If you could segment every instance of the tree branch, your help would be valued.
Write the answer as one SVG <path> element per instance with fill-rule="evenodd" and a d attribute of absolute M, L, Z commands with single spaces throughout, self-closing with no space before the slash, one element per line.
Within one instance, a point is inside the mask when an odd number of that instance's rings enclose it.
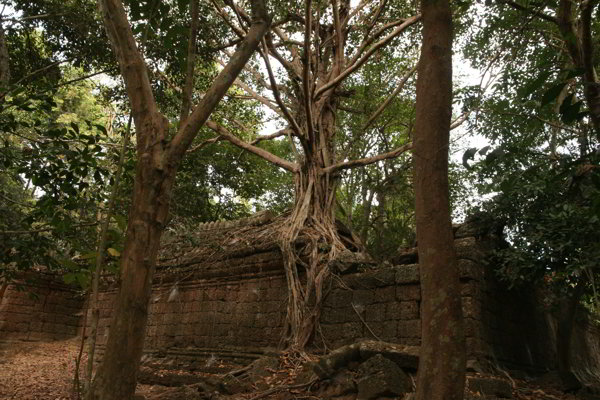
<path fill-rule="evenodd" d="M 305 15 L 306 25 L 305 23 L 304 42 L 304 62 L 302 80 L 304 96 L 304 104 L 306 116 L 307 134 L 309 142 L 314 143 L 314 132 L 312 110 L 311 104 L 312 96 L 310 76 L 311 58 L 311 43 L 310 41 L 312 29 L 312 12 L 311 8 L 312 2 L 311 0 L 306 0 Z"/>
<path fill-rule="evenodd" d="M 292 130 L 289 128 L 284 128 L 272 134 L 259 136 L 250 143 L 250 144 L 255 145 L 262 141 L 267 140 L 271 140 L 278 137 L 287 136 L 291 134 L 292 134 Z"/>
<path fill-rule="evenodd" d="M 192 0 L 190 3 L 190 11 L 191 21 L 187 53 L 186 70 L 185 83 L 182 98 L 182 105 L 180 115 L 180 125 L 184 122 L 188 115 L 191 107 L 193 86 L 194 86 L 194 73 L 196 57 L 196 43 L 199 18 L 198 19 L 199 7 L 199 0 Z"/>
<path fill-rule="evenodd" d="M 148 118 L 151 118 L 158 113 L 157 106 L 151 88 L 146 65 L 137 46 L 123 6 L 120 0 L 99 0 L 107 33 L 117 57 L 122 76 L 125 82 L 127 94 L 130 100 L 134 120 L 137 127 L 143 126 Z"/>
<path fill-rule="evenodd" d="M 340 70 L 343 70 L 345 66 L 344 62 L 343 45 L 344 40 L 343 39 L 342 30 L 339 12 L 338 7 L 337 0 L 331 0 L 333 12 L 334 20 L 334 25 L 336 34 L 337 42 L 337 46 L 336 55 L 338 59 L 338 63 Z M 318 33 L 316 36 L 319 37 Z"/>
<path fill-rule="evenodd" d="M 206 122 L 216 106 L 233 83 L 259 45 L 263 37 L 269 28 L 271 20 L 263 0 L 252 0 L 252 24 L 246 36 L 231 58 L 229 62 L 219 74 L 198 105 L 186 120 L 170 143 L 168 159 L 172 163 L 177 163 L 189 147 L 202 125 Z"/>
<path fill-rule="evenodd" d="M 4 231 L 0 231 L 0 235 L 19 235 L 39 233 L 46 232 L 51 232 L 57 229 L 54 227 L 49 227 L 47 228 L 43 228 L 31 230 L 22 230 Z M 88 227 L 98 225 L 97 221 L 92 223 L 85 223 L 73 225 L 70 228 Z"/>
<path fill-rule="evenodd" d="M 373 54 L 382 47 L 409 27 L 416 23 L 421 19 L 421 15 L 417 15 L 407 19 L 392 32 L 382 39 L 374 44 L 366 53 L 337 77 L 326 84 L 318 88 L 315 93 L 315 98 L 317 98 L 326 91 L 336 86 L 352 73 L 362 66 L 370 57 Z"/>
<path fill-rule="evenodd" d="M 205 125 L 214 131 L 219 134 L 219 136 L 228 141 L 236 146 L 248 151 L 278 166 L 291 172 L 297 172 L 299 169 L 298 165 L 285 160 L 265 150 L 255 146 L 240 139 L 228 131 L 227 129 L 213 121 L 207 120 Z"/>
<path fill-rule="evenodd" d="M 409 78 L 413 75 L 417 68 L 417 64 L 404 74 L 396 89 L 394 91 L 383 103 L 369 118 L 365 124 L 362 129 L 363 131 L 367 129 L 380 115 L 394 98 L 397 96 L 404 87 Z"/>
<path fill-rule="evenodd" d="M 497 0 L 498 3 L 507 5 L 515 9 L 531 14 L 554 24 L 558 24 L 558 20 L 554 17 L 546 14 L 538 10 L 531 9 L 519 4 L 514 1 L 510 0 Z"/>
<path fill-rule="evenodd" d="M 215 143 L 224 139 L 223 137 L 219 135 L 219 136 L 209 139 L 203 141 L 197 145 L 190 148 L 185 152 L 187 153 L 191 153 L 199 150 L 209 144 Z"/>
<path fill-rule="evenodd" d="M 264 50 L 260 53 L 264 60 L 267 70 L 273 93 L 278 104 L 285 117 L 288 121 L 292 127 L 292 128 L 304 147 L 306 148 L 305 139 L 302 131 L 300 127 L 281 99 L 280 94 L 277 88 L 278 86 L 276 81 L 270 64 L 266 41 L 267 40 L 263 39 L 263 44 Z M 298 152 L 293 141 L 290 136 L 291 145 L 297 157 L 298 157 Z"/>
<path fill-rule="evenodd" d="M 593 58 L 594 56 L 594 43 L 592 35 L 592 14 L 594 7 L 598 4 L 598 0 L 588 0 L 582 2 L 581 9 L 581 25 L 582 47 L 582 64 L 586 71 L 587 79 L 592 78 L 594 82 L 598 79 L 595 74 Z"/>
<path fill-rule="evenodd" d="M 412 143 L 408 143 L 389 152 L 384 153 L 371 157 L 348 161 L 336 164 L 323 169 L 323 173 L 334 173 L 334 172 L 357 167 L 361 166 L 365 166 L 380 161 L 397 157 L 408 150 L 412 149 Z"/>

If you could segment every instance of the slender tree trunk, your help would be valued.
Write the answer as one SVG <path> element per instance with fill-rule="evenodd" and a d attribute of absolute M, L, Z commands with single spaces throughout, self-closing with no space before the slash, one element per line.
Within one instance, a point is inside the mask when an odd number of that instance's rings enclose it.
<path fill-rule="evenodd" d="M 10 60 L 6 44 L 4 28 L 1 24 L 1 18 L 0 20 L 0 87 L 1 93 L 5 93 L 10 83 L 11 76 L 10 67 Z"/>
<path fill-rule="evenodd" d="M 87 395 L 87 400 L 120 400 L 132 398 L 135 389 L 139 365 L 143 350 L 148 312 L 148 306 L 151 293 L 153 275 L 162 232 L 167 219 L 170 200 L 170 192 L 174 179 L 175 169 L 164 170 L 152 162 L 152 158 L 147 152 L 138 159 L 131 210 L 129 216 L 126 238 L 121 267 L 121 282 L 114 313 L 110 327 L 110 331 L 103 360 Z M 160 142 L 153 146 L 163 146 Z"/>
<path fill-rule="evenodd" d="M 558 373 L 563 385 L 563 389 L 569 391 L 581 389 L 581 383 L 574 373 L 572 367 L 571 354 L 572 346 L 571 342 L 575 321 L 576 312 L 583 294 L 585 285 L 581 282 L 578 282 L 572 295 L 562 299 L 559 302 L 557 324 L 557 340 L 556 344 Z"/>
<path fill-rule="evenodd" d="M 416 400 L 463 400 L 466 356 L 461 304 L 459 276 L 450 217 L 448 181 L 448 152 L 452 97 L 452 21 L 449 0 L 422 0 L 421 5 L 423 20 L 423 40 L 418 71 L 415 135 L 413 150 L 415 177 L 415 207 L 422 296 L 421 311 L 422 334 Z"/>
<path fill-rule="evenodd" d="M 124 164 L 126 151 L 129 141 L 131 131 L 132 117 L 130 114 L 120 154 L 119 161 L 115 175 L 115 179 L 111 189 L 110 197 L 104 219 L 102 222 L 96 253 L 96 264 L 91 287 L 90 305 L 92 311 L 91 316 L 90 333 L 88 345 L 88 356 L 86 374 L 85 389 L 88 390 L 91 384 L 93 374 L 94 362 L 94 358 L 97 336 L 97 330 L 100 316 L 99 303 L 99 290 L 100 280 L 104 265 L 104 257 L 110 221 L 114 212 L 115 205 L 121 178 L 122 169 Z"/>

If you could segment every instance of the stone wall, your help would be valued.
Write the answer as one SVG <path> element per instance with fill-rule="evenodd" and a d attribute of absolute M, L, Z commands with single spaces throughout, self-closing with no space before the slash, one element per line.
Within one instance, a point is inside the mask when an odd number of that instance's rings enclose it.
<path fill-rule="evenodd" d="M 257 354 L 279 347 L 286 314 L 287 288 L 279 251 L 275 246 L 256 254 L 244 252 L 218 260 L 211 260 L 210 269 L 192 268 L 198 260 L 191 262 L 177 261 L 186 268 L 161 267 L 155 280 L 149 315 L 146 349 L 152 352 L 169 352 L 176 354 L 183 348 L 189 356 L 190 348 L 195 348 L 198 354 L 233 352 L 237 355 L 249 351 Z M 412 248 L 400 257 L 397 265 L 384 264 L 380 266 L 355 263 L 354 272 L 335 276 L 325 291 L 325 298 L 320 323 L 320 328 L 313 343 L 318 350 L 332 349 L 362 338 L 376 339 L 410 345 L 420 345 L 420 286 L 416 251 Z M 488 357 L 485 334 L 481 328 L 482 312 L 483 257 L 480 244 L 473 236 L 455 240 L 461 274 L 463 306 L 467 330 L 467 339 L 470 357 L 475 359 Z M 110 314 L 116 290 L 108 290 L 101 294 L 100 346 L 105 343 Z"/>
<path fill-rule="evenodd" d="M 243 353 L 261 354 L 268 350 L 277 348 L 282 334 L 286 312 L 286 283 L 281 264 L 281 257 L 278 250 L 272 249 L 255 254 L 229 258 L 214 263 L 210 271 L 159 271 L 154 281 L 145 346 L 148 352 L 171 352 L 178 353 L 180 349 L 194 348 L 197 354 L 230 353 L 243 358 Z M 99 345 L 103 346 L 107 337 L 112 307 L 117 290 L 105 290 L 100 296 L 101 318 L 99 325 Z"/>
<path fill-rule="evenodd" d="M 215 251 L 204 251 L 196 244 L 176 248 L 177 257 L 163 258 L 158 267 L 154 281 L 145 346 L 148 353 L 168 357 L 184 365 L 196 366 L 212 356 L 245 360 L 273 351 L 279 347 L 286 315 L 287 290 L 280 252 L 275 243 L 249 244 L 231 234 L 222 236 L 209 229 Z M 556 365 L 556 324 L 550 312 L 541 304 L 539 293 L 530 288 L 510 289 L 497 279 L 488 255 L 501 241 L 497 235 L 462 225 L 456 232 L 455 244 L 459 263 L 468 352 L 471 365 L 486 368 L 497 365 L 539 371 L 553 369 Z M 313 343 L 317 350 L 327 350 L 362 339 L 374 339 L 416 346 L 420 345 L 420 291 L 417 249 L 409 249 L 394 259 L 394 264 L 373 265 L 365 262 L 346 262 L 325 288 L 320 326 Z M 44 338 L 57 339 L 75 335 L 82 313 L 82 301 L 72 289 L 46 276 L 42 281 L 27 287 L 39 295 L 35 299 L 10 287 L 0 305 L 0 332 L 2 336 L 32 340 Z M 579 317 L 574 336 L 573 358 L 581 368 L 580 374 L 600 382 L 600 331 L 584 318 Z M 100 296 L 99 349 L 101 353 L 107 337 L 116 290 L 106 284 Z M 226 248 L 227 243 L 238 247 Z"/>
<path fill-rule="evenodd" d="M 44 340 L 53 340 L 69 338 L 77 335 L 82 316 L 83 299 L 78 291 L 73 288 L 62 283 L 58 276 L 40 273 L 15 285 L 9 285 L 0 302 L 0 337 L 3 341 L 7 339 Z"/>

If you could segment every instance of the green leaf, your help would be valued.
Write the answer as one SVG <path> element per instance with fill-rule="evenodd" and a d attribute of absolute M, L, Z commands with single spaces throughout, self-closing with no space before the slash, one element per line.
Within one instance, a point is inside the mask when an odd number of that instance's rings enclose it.
<path fill-rule="evenodd" d="M 63 275 L 63 280 L 66 284 L 70 284 L 74 283 L 76 279 L 76 275 L 73 273 L 67 273 Z"/>
<path fill-rule="evenodd" d="M 86 288 L 89 284 L 89 278 L 87 274 L 82 273 L 78 273 L 77 275 L 76 273 L 76 279 L 78 283 L 82 288 Z"/>
<path fill-rule="evenodd" d="M 585 69 L 581 68 L 576 68 L 572 70 L 568 70 L 568 72 L 565 78 L 565 80 L 569 80 L 575 77 L 581 76 L 585 73 Z"/>
<path fill-rule="evenodd" d="M 474 159 L 474 157 L 478 150 L 477 148 L 468 148 L 463 155 L 462 162 L 464 167 L 468 169 L 472 169 L 468 162 L 470 160 Z"/>
<path fill-rule="evenodd" d="M 558 97 L 563 89 L 567 84 L 567 82 L 561 82 L 561 83 L 554 86 L 544 93 L 541 100 L 541 106 L 544 106 L 550 103 Z"/>
<path fill-rule="evenodd" d="M 574 93 L 572 93 L 565 98 L 559 109 L 560 116 L 562 121 L 566 124 L 570 124 L 584 117 L 580 114 L 580 109 L 583 104 L 582 100 L 572 104 L 571 104 L 574 98 Z"/>
<path fill-rule="evenodd" d="M 92 259 L 96 258 L 97 254 L 95 251 L 93 252 L 89 252 L 84 254 L 79 257 L 82 259 Z"/>
<path fill-rule="evenodd" d="M 75 122 L 71 122 L 70 125 L 74 131 L 78 134 L 80 133 L 79 128 L 79 127 Z"/>
<path fill-rule="evenodd" d="M 95 127 L 99 130 L 105 135 L 107 135 L 107 131 L 105 127 L 104 126 L 99 124 L 95 124 Z"/>
<path fill-rule="evenodd" d="M 124 216 L 120 215 L 114 215 L 113 217 L 117 224 L 120 230 L 123 232 L 126 230 L 127 224 L 127 220 Z"/>
<path fill-rule="evenodd" d="M 519 94 L 521 98 L 526 98 L 530 96 L 534 92 L 538 89 L 542 87 L 544 83 L 545 83 L 552 73 L 552 71 L 546 71 L 539 75 L 535 80 L 531 82 L 526 85 L 521 89 Z"/>
<path fill-rule="evenodd" d="M 68 269 L 73 270 L 78 270 L 81 268 L 80 265 L 67 258 L 63 258 L 58 260 L 60 264 Z"/>
<path fill-rule="evenodd" d="M 115 257 L 119 257 L 121 253 L 117 250 L 113 248 L 108 248 L 107 251 L 111 256 Z"/>

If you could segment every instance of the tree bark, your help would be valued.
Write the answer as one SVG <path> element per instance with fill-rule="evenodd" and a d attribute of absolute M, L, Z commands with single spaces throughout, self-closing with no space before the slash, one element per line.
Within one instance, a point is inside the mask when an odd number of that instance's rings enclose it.
<path fill-rule="evenodd" d="M 101 276 L 104 266 L 104 254 L 106 250 L 106 245 L 108 237 L 108 229 L 114 210 L 120 182 L 122 170 L 131 132 L 132 116 L 130 115 L 123 142 L 115 175 L 115 179 L 111 189 L 111 194 L 107 206 L 107 210 L 104 219 L 101 223 L 99 238 L 96 253 L 96 262 L 94 274 L 92 280 L 90 298 L 91 302 L 86 309 L 86 314 L 91 305 L 92 314 L 91 312 L 90 334 L 88 340 L 88 357 L 86 369 L 86 375 L 85 386 L 86 390 L 90 387 L 92 379 L 94 366 L 94 359 L 97 336 L 97 330 L 100 316 L 99 301 L 99 288 Z M 81 334 L 83 339 L 84 333 Z"/>
<path fill-rule="evenodd" d="M 573 367 L 571 359 L 572 347 L 571 343 L 577 309 L 584 291 L 585 284 L 582 282 L 578 282 L 572 294 L 559 300 L 558 314 L 557 319 L 556 349 L 557 353 L 557 365 L 558 373 L 565 391 L 575 391 L 581 388 L 582 384 L 573 372 Z"/>
<path fill-rule="evenodd" d="M 8 85 L 10 84 L 11 75 L 10 70 L 10 60 L 6 43 L 4 28 L 1 24 L 1 19 L 0 21 L 0 85 L 0 89 L 4 92 L 8 89 Z"/>
<path fill-rule="evenodd" d="M 167 172 L 156 167 L 152 161 L 151 155 L 146 152 L 138 158 L 132 203 L 128 223 L 127 232 L 121 267 L 121 282 L 114 310 L 104 357 L 86 397 L 88 399 L 109 400 L 130 399 L 135 391 L 138 370 L 143 350 L 152 280 L 162 232 L 167 219 L 170 199 L 170 192 L 175 176 L 175 170 Z M 156 126 L 166 135 L 168 128 L 166 122 L 161 126 Z M 152 147 L 164 146 L 160 142 Z"/>
<path fill-rule="evenodd" d="M 413 148 L 415 183 L 415 207 L 422 296 L 421 311 L 422 334 L 416 400 L 463 400 L 466 356 L 461 304 L 459 276 L 454 247 L 449 205 L 448 172 L 448 155 L 452 97 L 452 20 L 449 0 L 422 0 L 421 5 L 423 20 L 423 41 L 418 69 L 415 138 Z"/>

